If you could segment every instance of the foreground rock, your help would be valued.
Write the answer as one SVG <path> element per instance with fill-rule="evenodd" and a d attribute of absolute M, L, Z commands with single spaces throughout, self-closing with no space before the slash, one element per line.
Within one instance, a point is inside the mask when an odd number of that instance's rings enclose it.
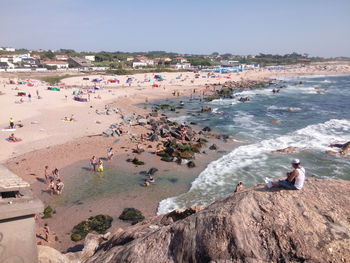
<path fill-rule="evenodd" d="M 350 181 L 335 181 L 310 178 L 306 182 L 304 189 L 300 191 L 274 190 L 267 190 L 262 184 L 235 194 L 230 195 L 214 203 L 202 211 L 195 209 L 189 211 L 175 212 L 162 216 L 154 217 L 123 230 L 119 230 L 106 242 L 101 244 L 94 255 L 86 262 L 239 262 L 346 262 L 350 257 Z"/>

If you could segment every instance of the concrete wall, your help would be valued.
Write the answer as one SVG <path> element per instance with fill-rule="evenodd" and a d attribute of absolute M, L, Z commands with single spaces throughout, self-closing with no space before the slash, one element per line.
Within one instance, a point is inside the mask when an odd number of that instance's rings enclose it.
<path fill-rule="evenodd" d="M 34 263 L 38 262 L 37 248 L 36 241 L 35 227 L 34 216 L 28 217 L 22 217 L 14 218 L 10 219 L 0 220 L 0 263 Z"/>

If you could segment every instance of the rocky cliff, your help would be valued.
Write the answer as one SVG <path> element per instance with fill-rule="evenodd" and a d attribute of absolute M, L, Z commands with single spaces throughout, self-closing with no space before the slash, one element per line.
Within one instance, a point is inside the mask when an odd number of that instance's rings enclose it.
<path fill-rule="evenodd" d="M 93 246 L 89 244 L 92 250 L 83 252 L 90 257 L 80 259 L 85 262 L 224 262 L 350 262 L 350 181 L 332 180 L 325 180 L 309 178 L 301 191 L 292 191 L 277 189 L 266 189 L 262 184 L 238 193 L 229 195 L 202 210 L 198 206 L 184 211 L 176 211 L 163 216 L 154 217 L 130 227 L 124 230 L 120 229 L 99 245 L 95 242 Z"/>
<path fill-rule="evenodd" d="M 214 203 L 202 211 L 197 212 L 193 209 L 182 212 L 178 211 L 168 215 L 155 217 L 124 230 L 119 230 L 106 242 L 101 244 L 95 253 L 87 262 L 350 262 L 350 181 L 328 180 L 309 178 L 302 191 L 291 191 L 278 189 L 270 190 L 261 185 L 228 196 Z"/>

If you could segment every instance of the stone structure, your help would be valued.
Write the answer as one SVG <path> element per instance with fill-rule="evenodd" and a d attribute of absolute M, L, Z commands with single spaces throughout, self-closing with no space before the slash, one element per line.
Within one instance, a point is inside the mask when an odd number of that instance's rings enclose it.
<path fill-rule="evenodd" d="M 30 185 L 17 176 L 5 167 L 0 165 L 0 262 L 17 263 L 15 262 L 28 263 L 33 263 L 38 262 L 38 257 L 36 241 L 35 225 L 34 214 L 44 211 L 42 202 L 34 197 L 29 189 Z"/>

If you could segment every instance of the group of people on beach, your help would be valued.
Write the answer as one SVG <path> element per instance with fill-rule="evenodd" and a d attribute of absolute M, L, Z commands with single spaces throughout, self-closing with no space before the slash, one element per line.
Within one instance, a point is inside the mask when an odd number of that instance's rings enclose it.
<path fill-rule="evenodd" d="M 94 172 L 98 171 L 99 172 L 103 172 L 104 168 L 103 166 L 103 162 L 102 158 L 100 158 L 97 160 L 96 156 L 92 156 L 92 158 L 90 160 L 90 164 L 91 170 L 95 171 Z M 112 146 L 107 149 L 107 160 L 112 160 L 114 153 Z"/>
<path fill-rule="evenodd" d="M 49 167 L 47 166 L 45 166 L 44 177 L 45 175 L 45 181 L 47 185 L 47 190 L 50 194 L 54 194 L 61 195 L 64 187 L 64 184 L 60 178 L 59 176 L 59 172 L 58 168 L 53 169 L 50 175 L 49 171 Z"/>

